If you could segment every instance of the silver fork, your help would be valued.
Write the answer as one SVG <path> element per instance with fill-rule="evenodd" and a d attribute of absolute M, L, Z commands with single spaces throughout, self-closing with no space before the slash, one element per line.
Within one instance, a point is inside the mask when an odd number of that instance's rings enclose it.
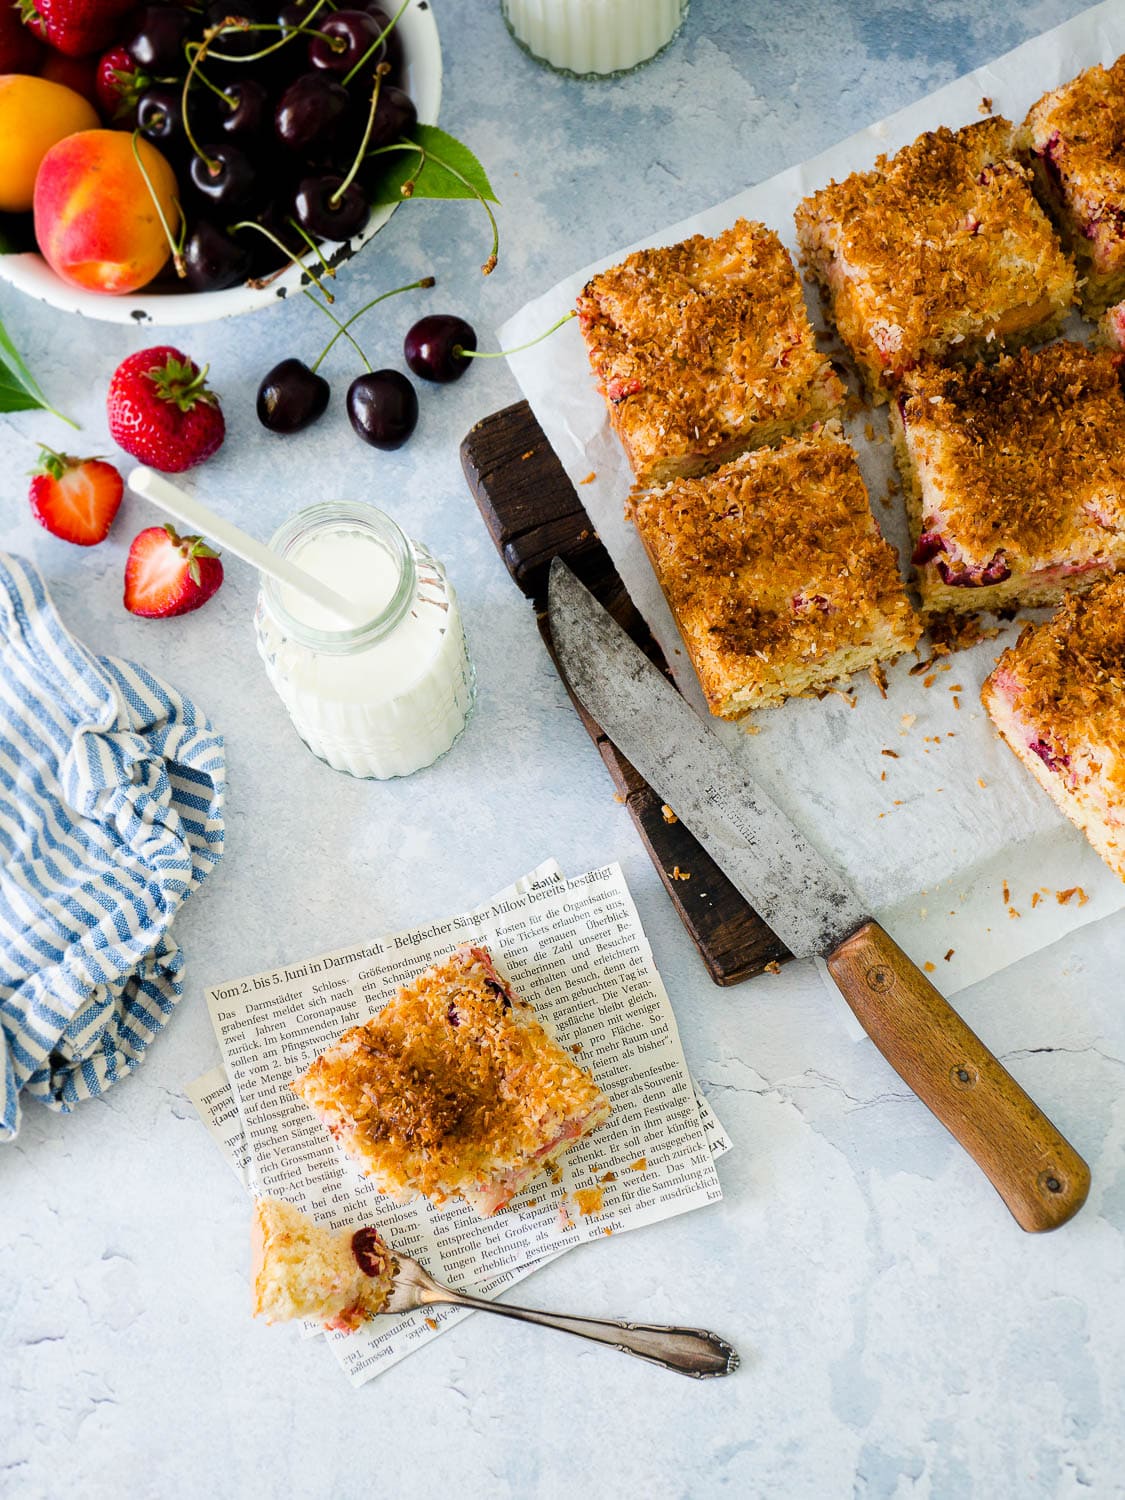
<path fill-rule="evenodd" d="M 730 1374 L 739 1367 L 740 1357 L 729 1343 L 712 1332 L 698 1329 L 594 1319 L 555 1314 L 490 1301 L 452 1290 L 437 1282 L 416 1260 L 396 1253 L 397 1273 L 384 1313 L 396 1313 L 439 1304 L 461 1306 L 550 1327 L 598 1342 L 664 1367 L 699 1379 Z"/>

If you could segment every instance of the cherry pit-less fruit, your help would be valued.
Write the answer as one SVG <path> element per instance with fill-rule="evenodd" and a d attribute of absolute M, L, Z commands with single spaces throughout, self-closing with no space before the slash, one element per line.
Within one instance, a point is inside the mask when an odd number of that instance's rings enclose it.
<path fill-rule="evenodd" d="M 181 472 L 209 458 L 222 444 L 226 425 L 218 399 L 205 382 L 207 373 L 174 347 L 160 346 L 131 355 L 118 367 L 110 383 L 107 406 L 110 433 L 117 444 L 135 458 L 162 472 Z"/>

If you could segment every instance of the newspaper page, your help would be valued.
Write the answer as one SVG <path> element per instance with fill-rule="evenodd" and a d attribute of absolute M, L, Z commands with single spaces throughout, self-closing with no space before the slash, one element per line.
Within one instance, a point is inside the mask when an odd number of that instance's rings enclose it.
<path fill-rule="evenodd" d="M 249 1182 L 252 1190 L 284 1197 L 333 1226 L 372 1220 L 394 1247 L 416 1257 L 442 1281 L 490 1296 L 568 1248 L 717 1201 L 721 1194 L 711 1149 L 677 1033 L 673 1014 L 619 866 L 609 866 L 567 882 L 554 876 L 463 916 L 215 987 L 207 998 L 249 1150 Z M 544 1177 L 525 1190 L 502 1215 L 484 1221 L 461 1200 L 438 1208 L 421 1199 L 403 1206 L 381 1196 L 346 1159 L 288 1085 L 339 1032 L 375 1013 L 404 982 L 466 940 L 487 945 L 516 988 L 592 1072 L 613 1103 L 612 1119 L 563 1158 L 560 1182 Z M 363 1383 L 435 1335 L 463 1312 L 378 1318 L 353 1335 L 329 1334 L 334 1351 L 355 1385 Z"/>

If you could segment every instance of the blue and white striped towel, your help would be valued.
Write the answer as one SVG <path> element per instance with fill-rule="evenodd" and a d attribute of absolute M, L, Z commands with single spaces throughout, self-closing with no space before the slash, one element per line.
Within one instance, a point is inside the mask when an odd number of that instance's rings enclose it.
<path fill-rule="evenodd" d="M 175 912 L 222 856 L 225 762 L 222 739 L 193 705 L 136 664 L 92 654 L 66 631 L 36 569 L 20 559 L 0 553 L 0 1045 L 4 1071 L 0 1091 L 0 1140 L 12 1139 L 19 1127 L 21 1090 L 62 1112 L 103 1091 L 136 1066 L 183 992 L 182 956 L 168 932 Z"/>

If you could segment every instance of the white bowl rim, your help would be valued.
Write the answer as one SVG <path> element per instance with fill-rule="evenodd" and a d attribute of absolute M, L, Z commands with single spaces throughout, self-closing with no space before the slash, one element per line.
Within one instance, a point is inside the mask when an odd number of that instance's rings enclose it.
<path fill-rule="evenodd" d="M 60 310 L 101 321 L 136 326 L 192 326 L 270 307 L 312 281 L 299 265 L 293 266 L 265 288 L 237 287 L 206 293 L 144 291 L 115 296 L 74 287 L 57 276 L 38 252 L 0 255 L 0 279 L 23 293 Z M 404 54 L 404 81 L 423 124 L 437 124 L 442 92 L 442 57 L 436 21 L 430 0 L 416 0 L 404 12 L 396 26 L 402 35 Z M 322 245 L 326 258 L 335 265 L 352 257 L 381 229 L 399 205 L 391 205 L 374 211 L 363 231 L 347 243 Z"/>

